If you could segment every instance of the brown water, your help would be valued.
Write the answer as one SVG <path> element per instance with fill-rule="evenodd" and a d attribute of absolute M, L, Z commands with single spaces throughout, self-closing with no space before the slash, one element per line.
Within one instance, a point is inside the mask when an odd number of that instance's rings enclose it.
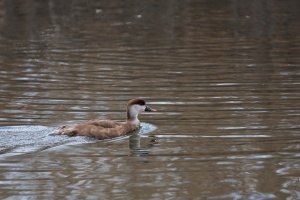
<path fill-rule="evenodd" d="M 9 1 L 0 1 L 0 85 L 0 199 L 7 199 L 300 199 L 300 193 L 300 36 L 300 0 L 280 0 L 260 1 L 237 0 L 219 1 L 148 1 L 143 0 L 129 1 L 65 1 L 51 0 L 45 1 L 29 0 Z M 62 124 L 102 117 L 120 120 L 125 118 L 125 104 L 133 97 L 142 97 L 159 112 L 139 116 L 143 127 L 136 133 L 109 141 L 99 141 L 83 137 L 52 136 L 48 133 Z"/>

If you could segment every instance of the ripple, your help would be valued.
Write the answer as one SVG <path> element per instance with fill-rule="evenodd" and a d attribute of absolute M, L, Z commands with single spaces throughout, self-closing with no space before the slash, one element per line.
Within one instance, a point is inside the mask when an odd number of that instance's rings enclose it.
<path fill-rule="evenodd" d="M 116 138 L 105 140 L 97 140 L 93 138 L 87 137 L 69 137 L 65 135 L 49 135 L 49 133 L 58 128 L 53 127 L 40 126 L 2 126 L 0 129 L 0 152 L 2 153 L 0 158 L 3 157 L 19 155 L 47 150 L 61 150 L 67 145 L 77 145 L 90 143 L 103 142 L 112 142 L 127 139 L 130 135 L 130 134 Z M 141 122 L 141 128 L 135 133 L 142 135 L 153 131 L 158 128 L 151 124 Z"/>

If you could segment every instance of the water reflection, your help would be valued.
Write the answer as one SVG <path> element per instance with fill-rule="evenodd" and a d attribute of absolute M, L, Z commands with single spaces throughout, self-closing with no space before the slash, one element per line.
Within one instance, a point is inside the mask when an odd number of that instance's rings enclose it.
<path fill-rule="evenodd" d="M 144 156 L 149 155 L 149 149 L 155 145 L 157 138 L 154 136 L 149 137 L 145 138 L 141 138 L 141 135 L 134 133 L 129 138 L 129 144 L 130 152 L 130 156 Z M 142 141 L 143 143 L 141 144 L 141 139 L 145 140 L 146 138 L 146 141 Z"/>

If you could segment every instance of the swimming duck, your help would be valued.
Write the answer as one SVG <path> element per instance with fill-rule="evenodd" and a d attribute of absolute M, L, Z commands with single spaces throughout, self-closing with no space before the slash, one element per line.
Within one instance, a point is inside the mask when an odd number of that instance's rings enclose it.
<path fill-rule="evenodd" d="M 143 99 L 139 98 L 134 98 L 129 101 L 127 105 L 127 118 L 126 122 L 117 122 L 109 120 L 99 119 L 92 120 L 85 122 L 66 125 L 60 129 L 51 133 L 54 134 L 64 134 L 70 136 L 85 136 L 94 137 L 101 140 L 106 139 L 117 137 L 123 135 L 139 128 L 140 122 L 137 115 L 145 111 L 146 112 L 155 112 L 156 110 L 149 107 Z"/>

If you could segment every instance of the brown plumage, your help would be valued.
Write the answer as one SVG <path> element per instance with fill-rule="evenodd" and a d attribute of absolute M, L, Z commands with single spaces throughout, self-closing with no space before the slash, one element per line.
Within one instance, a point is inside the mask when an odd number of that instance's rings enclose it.
<path fill-rule="evenodd" d="M 126 122 L 116 122 L 109 120 L 98 119 L 92 120 L 85 122 L 67 125 L 56 131 L 52 132 L 52 134 L 64 134 L 70 136 L 85 136 L 94 137 L 98 139 L 107 139 L 117 137 L 123 135 L 132 131 L 138 128 L 140 123 L 138 119 L 138 114 L 139 114 L 145 111 L 148 112 L 153 112 L 157 110 L 155 110 L 147 106 L 146 107 L 146 102 L 142 99 L 138 98 L 134 98 L 128 102 L 126 111 L 127 113 L 127 118 Z"/>

